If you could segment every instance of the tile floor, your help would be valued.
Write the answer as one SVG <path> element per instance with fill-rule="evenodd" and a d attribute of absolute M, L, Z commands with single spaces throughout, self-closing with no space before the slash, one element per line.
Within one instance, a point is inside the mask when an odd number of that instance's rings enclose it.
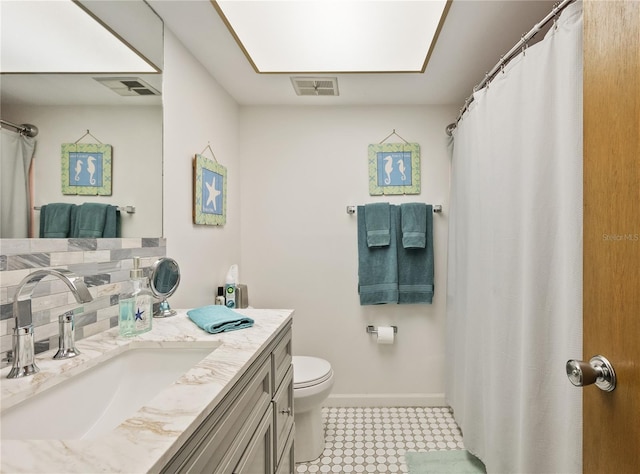
<path fill-rule="evenodd" d="M 422 451 L 464 449 L 461 432 L 454 419 L 450 407 L 403 407 L 347 408 L 325 407 L 322 411 L 325 429 L 325 449 L 320 458 L 308 463 L 300 463 L 296 465 L 296 473 L 404 473 L 408 472 L 403 456 L 406 451 Z"/>

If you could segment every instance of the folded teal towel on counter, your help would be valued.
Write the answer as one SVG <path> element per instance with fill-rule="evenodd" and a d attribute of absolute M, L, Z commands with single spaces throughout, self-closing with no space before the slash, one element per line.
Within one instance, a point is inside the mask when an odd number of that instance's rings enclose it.
<path fill-rule="evenodd" d="M 250 327 L 254 324 L 254 320 L 222 305 L 210 305 L 187 311 L 187 314 L 192 321 L 201 328 L 206 331 L 213 334 L 241 329 Z"/>
<path fill-rule="evenodd" d="M 388 246 L 391 240 L 390 223 L 390 207 L 389 203 L 376 203 L 364 205 L 364 209 L 367 243 L 368 247 L 379 247 Z"/>
<path fill-rule="evenodd" d="M 66 238 L 71 236 L 72 223 L 75 216 L 76 205 L 68 203 L 53 203 L 42 206 L 40 212 L 40 226 L 39 237 L 44 238 Z"/>
<path fill-rule="evenodd" d="M 400 205 L 401 215 L 401 220 L 402 242 L 404 248 L 425 248 L 426 242 L 426 227 L 427 205 L 423 203 L 404 203 Z"/>

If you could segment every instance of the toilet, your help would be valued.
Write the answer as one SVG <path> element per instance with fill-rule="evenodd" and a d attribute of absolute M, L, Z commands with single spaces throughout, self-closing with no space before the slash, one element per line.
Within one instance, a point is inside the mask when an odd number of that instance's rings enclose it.
<path fill-rule="evenodd" d="M 293 356 L 293 371 L 294 412 L 295 432 L 294 457 L 295 463 L 312 461 L 320 457 L 324 449 L 324 431 L 321 410 L 321 406 L 330 393 L 334 382 L 333 370 L 329 362 L 320 358 L 305 356 Z"/>

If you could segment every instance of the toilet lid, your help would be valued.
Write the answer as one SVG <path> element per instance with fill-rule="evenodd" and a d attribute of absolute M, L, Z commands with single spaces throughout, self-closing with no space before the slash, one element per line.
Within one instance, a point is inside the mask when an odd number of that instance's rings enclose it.
<path fill-rule="evenodd" d="M 329 362 L 320 358 L 305 356 L 294 356 L 293 361 L 294 375 L 293 373 L 294 384 L 294 388 L 305 388 L 319 384 L 329 379 L 332 375 L 332 369 Z"/>

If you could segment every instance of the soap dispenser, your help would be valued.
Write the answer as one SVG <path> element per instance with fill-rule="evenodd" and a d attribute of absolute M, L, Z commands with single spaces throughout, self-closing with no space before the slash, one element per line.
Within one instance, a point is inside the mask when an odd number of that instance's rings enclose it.
<path fill-rule="evenodd" d="M 236 263 L 230 267 L 226 277 L 225 287 L 225 303 L 227 307 L 232 309 L 236 307 L 236 285 L 238 281 L 238 267 Z"/>
<path fill-rule="evenodd" d="M 149 286 L 148 278 L 144 276 L 143 270 L 140 267 L 140 257 L 133 257 L 133 268 L 130 272 L 130 284 L 131 292 L 121 296 L 119 306 L 119 327 L 120 335 L 126 337 L 130 337 L 138 335 L 151 330 L 153 317 L 152 306 L 153 296 Z"/>

